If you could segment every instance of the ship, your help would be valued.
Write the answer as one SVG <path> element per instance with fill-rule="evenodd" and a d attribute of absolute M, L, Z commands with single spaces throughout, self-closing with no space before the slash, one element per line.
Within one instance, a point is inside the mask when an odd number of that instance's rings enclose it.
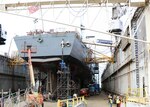
<path fill-rule="evenodd" d="M 25 51 L 29 46 L 31 49 L 31 57 L 33 68 L 35 79 L 36 85 L 40 86 L 42 85 L 44 92 L 50 92 L 53 96 L 58 97 L 56 98 L 61 97 L 65 98 L 67 95 L 67 97 L 72 96 L 73 93 L 78 93 L 81 88 L 89 87 L 87 86 L 91 83 L 93 83 L 92 74 L 92 66 L 86 63 L 84 59 L 91 57 L 91 50 L 88 48 L 86 46 L 82 41 L 78 32 L 74 31 L 56 32 L 50 32 L 36 31 L 34 32 L 28 32 L 27 35 L 23 36 L 18 36 L 14 37 L 14 40 L 18 49 L 19 53 L 19 54 L 24 60 L 28 61 L 28 55 Z"/>

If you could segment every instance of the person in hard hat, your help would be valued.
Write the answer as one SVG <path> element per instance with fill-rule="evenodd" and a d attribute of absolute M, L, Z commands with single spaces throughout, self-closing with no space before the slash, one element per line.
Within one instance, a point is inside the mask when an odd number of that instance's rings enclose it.
<path fill-rule="evenodd" d="M 77 99 L 77 94 L 75 92 L 73 95 L 73 98 Z"/>
<path fill-rule="evenodd" d="M 120 98 L 118 95 L 116 98 L 116 103 L 117 107 L 120 107 L 121 103 Z"/>
<path fill-rule="evenodd" d="M 109 94 L 108 97 L 108 101 L 110 105 L 110 107 L 112 107 L 113 102 L 111 94 Z"/>
<path fill-rule="evenodd" d="M 38 90 L 37 96 L 36 97 L 36 101 L 43 107 L 44 107 L 44 98 L 41 90 Z"/>

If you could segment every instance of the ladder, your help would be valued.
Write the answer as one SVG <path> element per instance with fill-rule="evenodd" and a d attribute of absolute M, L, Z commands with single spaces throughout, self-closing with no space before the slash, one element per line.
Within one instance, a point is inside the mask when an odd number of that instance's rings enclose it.
<path fill-rule="evenodd" d="M 137 88 L 140 88 L 140 84 L 139 75 L 139 63 L 138 50 L 138 41 L 136 41 L 134 42 L 135 48 L 135 58 L 136 72 L 136 82 Z M 136 30 L 137 26 L 136 21 L 134 21 L 133 24 L 133 29 L 135 33 L 134 38 L 137 39 L 138 39 Z"/>

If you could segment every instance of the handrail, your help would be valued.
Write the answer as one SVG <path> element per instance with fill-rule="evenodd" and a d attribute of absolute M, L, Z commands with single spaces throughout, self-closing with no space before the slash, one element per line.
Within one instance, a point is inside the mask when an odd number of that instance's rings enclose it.
<path fill-rule="evenodd" d="M 69 106 L 74 107 L 76 106 L 74 105 L 76 105 L 83 102 L 86 104 L 87 104 L 85 100 L 84 96 L 81 97 L 73 98 L 62 100 L 58 100 L 57 103 L 57 107 L 63 107 L 64 103 L 66 106 L 67 107 L 71 107 Z"/>

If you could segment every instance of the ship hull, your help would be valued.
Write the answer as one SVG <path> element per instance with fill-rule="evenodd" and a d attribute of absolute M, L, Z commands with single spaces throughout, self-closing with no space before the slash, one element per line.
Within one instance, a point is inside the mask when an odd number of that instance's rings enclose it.
<path fill-rule="evenodd" d="M 75 83 L 76 84 L 73 89 L 71 88 L 69 92 L 79 92 L 79 88 L 87 87 L 90 81 L 91 83 L 92 79 L 92 76 L 91 71 L 87 64 L 84 61 L 88 54 L 88 48 L 83 44 L 79 38 L 79 37 L 76 32 L 64 32 L 62 33 L 45 34 L 39 35 L 25 36 L 15 37 L 14 39 L 22 59 L 23 57 L 26 61 L 28 56 L 26 51 L 28 46 L 31 46 L 31 50 L 32 54 L 31 53 L 33 67 L 36 81 L 37 80 L 42 80 L 40 84 L 43 84 L 45 88 L 44 90 L 47 92 L 51 92 L 55 94 L 56 96 L 56 91 L 57 89 L 57 94 L 63 90 L 58 89 L 59 82 L 64 81 L 66 81 L 66 84 Z M 69 81 L 72 81 L 68 83 L 67 82 L 67 80 L 59 80 L 60 78 L 58 74 L 58 71 L 62 71 L 62 67 L 61 65 L 62 61 L 64 62 L 66 67 L 69 72 Z"/>
<path fill-rule="evenodd" d="M 62 55 L 67 56 L 71 56 L 81 61 L 85 61 L 84 60 L 87 56 L 87 49 L 83 43 L 77 38 L 77 34 L 73 32 L 69 32 L 68 34 L 67 32 L 65 33 L 45 34 L 41 35 L 31 36 L 27 36 L 15 37 L 14 39 L 20 54 L 23 57 L 27 57 L 27 54 L 21 52 L 24 50 L 25 50 L 27 45 L 31 45 L 33 50 L 36 52 L 32 54 L 32 58 L 45 58 L 58 57 L 62 57 Z M 62 48 L 61 44 L 63 40 L 65 44 L 66 43 L 70 43 L 70 46 L 65 46 Z"/>

